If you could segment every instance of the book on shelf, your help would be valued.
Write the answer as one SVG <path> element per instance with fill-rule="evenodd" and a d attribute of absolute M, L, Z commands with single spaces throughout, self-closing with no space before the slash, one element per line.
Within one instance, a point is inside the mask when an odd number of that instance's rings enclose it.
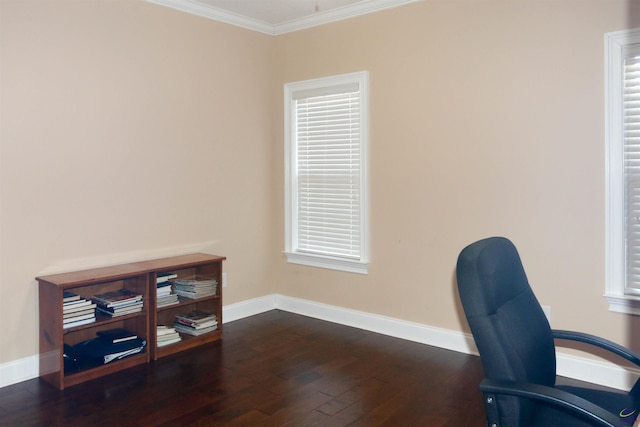
<path fill-rule="evenodd" d="M 74 293 L 67 291 L 63 291 L 63 303 L 62 307 L 63 319 L 63 329 L 68 329 L 74 327 L 96 322 L 95 311 L 96 305 L 91 301 L 81 297 Z"/>
<path fill-rule="evenodd" d="M 134 307 L 142 307 L 143 303 L 143 300 L 134 300 L 119 304 L 110 306 L 105 304 L 100 303 L 96 303 L 98 308 L 101 308 L 111 310 L 111 311 L 118 310 L 128 309 Z"/>
<path fill-rule="evenodd" d="M 199 335 L 210 332 L 217 329 L 218 323 L 217 316 L 213 313 L 195 309 L 190 312 L 175 315 L 175 320 L 174 327 L 176 331 L 192 335 Z"/>
<path fill-rule="evenodd" d="M 122 289 L 118 290 L 95 295 L 90 298 L 97 304 L 106 308 L 111 308 L 131 304 L 142 300 L 142 295 L 133 292 L 127 289 Z"/>
<path fill-rule="evenodd" d="M 63 303 L 63 309 L 66 310 L 71 310 L 71 309 L 93 304 L 93 301 L 82 298 L 78 299 L 73 301 Z"/>
<path fill-rule="evenodd" d="M 158 284 L 167 282 L 171 279 L 176 278 L 179 276 L 175 273 L 167 272 L 160 272 L 156 274 L 156 283 Z"/>
<path fill-rule="evenodd" d="M 172 294 L 164 297 L 158 297 L 157 300 L 157 306 L 158 308 L 172 305 L 180 303 L 179 302 L 178 295 L 176 294 Z"/>
<path fill-rule="evenodd" d="M 114 344 L 126 341 L 134 340 L 139 337 L 137 335 L 124 328 L 113 328 L 107 330 L 99 331 L 96 333 L 98 337 L 109 341 Z"/>
<path fill-rule="evenodd" d="M 176 289 L 175 293 L 179 296 L 182 297 L 190 299 L 196 299 L 205 297 L 210 296 L 215 296 L 215 292 L 195 292 L 187 291 Z"/>
<path fill-rule="evenodd" d="M 194 329 L 200 329 L 207 328 L 213 326 L 217 326 L 217 321 L 216 319 L 212 319 L 207 321 L 200 322 L 194 323 L 196 322 L 191 322 L 176 318 L 175 322 L 177 324 L 190 327 Z"/>
<path fill-rule="evenodd" d="M 185 324 L 194 325 L 215 320 L 217 321 L 217 317 L 214 313 L 196 309 L 189 312 L 175 315 L 176 320 L 179 320 Z"/>
<path fill-rule="evenodd" d="M 190 286 L 208 286 L 217 285 L 217 281 L 215 279 L 198 276 L 191 276 L 193 277 L 179 278 L 174 279 L 171 281 L 175 284 Z"/>
<path fill-rule="evenodd" d="M 73 300 L 63 301 L 63 306 L 70 306 L 83 303 L 87 301 L 89 301 L 88 300 L 79 296 Z"/>
<path fill-rule="evenodd" d="M 70 317 L 68 318 L 63 318 L 63 325 L 71 323 L 73 323 L 88 319 L 93 319 L 94 322 L 95 320 L 95 312 L 90 312 L 92 313 L 87 313 L 82 315 Z"/>
<path fill-rule="evenodd" d="M 73 327 L 80 326 L 92 323 L 96 321 L 95 314 L 90 318 L 66 323 L 63 322 L 63 329 L 68 329 Z"/>
<path fill-rule="evenodd" d="M 101 313 L 114 317 L 140 312 L 143 310 L 143 302 L 142 295 L 132 292 L 126 289 L 120 289 L 120 290 L 94 295 L 91 300 L 97 305 L 96 309 Z"/>
<path fill-rule="evenodd" d="M 157 336 L 169 335 L 175 332 L 174 328 L 164 325 L 157 325 Z"/>
<path fill-rule="evenodd" d="M 68 306 L 63 305 L 63 314 L 70 314 L 76 312 L 82 312 L 88 310 L 93 310 L 96 308 L 96 304 L 91 302 L 92 301 L 84 300 L 84 302 L 81 302 L 77 304 L 73 304 Z"/>
<path fill-rule="evenodd" d="M 68 319 L 74 319 L 78 320 L 77 318 L 81 316 L 84 316 L 90 314 L 95 316 L 95 308 L 89 308 L 87 309 L 78 311 L 70 312 L 71 313 L 64 312 L 63 315 L 63 319 L 67 320 Z"/>
<path fill-rule="evenodd" d="M 171 282 L 165 282 L 165 283 L 157 285 L 156 294 L 156 295 L 160 296 L 161 295 L 167 295 L 172 293 L 172 289 Z"/>
<path fill-rule="evenodd" d="M 192 299 L 216 295 L 217 291 L 217 281 L 214 279 L 196 277 L 192 278 L 174 279 L 171 280 L 174 285 L 174 292 L 180 296 Z"/>
<path fill-rule="evenodd" d="M 67 291 L 63 291 L 63 303 L 65 303 L 75 301 L 80 299 L 80 297 L 79 295 L 74 293 L 75 292 Z"/>
<path fill-rule="evenodd" d="M 99 306 L 98 305 L 97 310 L 101 313 L 114 317 L 121 316 L 141 312 L 143 308 L 142 301 L 140 304 L 123 307 L 115 308 L 107 308 Z"/>
<path fill-rule="evenodd" d="M 163 347 L 181 341 L 182 339 L 178 332 L 172 327 L 168 327 L 164 325 L 158 325 L 157 328 L 157 340 L 156 338 L 157 347 Z"/>
<path fill-rule="evenodd" d="M 197 329 L 184 325 L 178 324 L 174 324 L 174 327 L 178 332 L 183 333 L 194 336 L 197 336 L 205 334 L 216 330 L 217 329 L 217 325 L 201 329 Z"/>
<path fill-rule="evenodd" d="M 97 306 L 102 308 L 106 308 L 110 310 L 118 310 L 126 308 L 137 307 L 142 307 L 143 302 L 139 299 L 140 300 L 135 300 L 124 302 L 120 304 L 112 305 L 105 304 L 98 302 L 96 304 Z"/>
<path fill-rule="evenodd" d="M 176 332 L 177 337 L 173 338 L 169 340 L 158 341 L 157 343 L 157 347 L 163 347 L 183 341 L 182 340 L 182 339 L 178 333 Z"/>
<path fill-rule="evenodd" d="M 157 284 L 156 295 L 156 302 L 157 307 L 163 307 L 173 305 L 179 303 L 178 295 L 173 292 L 172 284 L 169 280 Z"/>

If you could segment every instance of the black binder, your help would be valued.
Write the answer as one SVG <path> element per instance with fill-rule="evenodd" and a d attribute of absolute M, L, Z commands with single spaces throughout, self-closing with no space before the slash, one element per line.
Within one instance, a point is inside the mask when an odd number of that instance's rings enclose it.
<path fill-rule="evenodd" d="M 102 337 L 99 337 L 81 342 L 77 344 L 73 347 L 76 353 L 77 357 L 100 364 L 106 364 L 136 354 L 144 352 L 146 347 L 146 340 L 139 338 L 129 340 L 115 343 L 110 339 Z"/>

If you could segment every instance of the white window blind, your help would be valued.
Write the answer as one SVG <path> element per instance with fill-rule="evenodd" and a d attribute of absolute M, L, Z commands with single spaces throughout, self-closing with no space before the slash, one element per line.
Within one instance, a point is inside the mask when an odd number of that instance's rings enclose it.
<path fill-rule="evenodd" d="M 338 93 L 296 99 L 297 180 L 298 188 L 297 214 L 298 250 L 323 255 L 360 259 L 360 110 L 359 91 L 356 85 L 347 91 L 343 88 L 338 88 Z"/>
<path fill-rule="evenodd" d="M 607 189 L 606 196 L 606 283 L 605 296 L 609 303 L 609 310 L 625 313 L 640 315 L 640 28 L 605 34 L 605 120 Z"/>
<path fill-rule="evenodd" d="M 623 84 L 622 103 L 624 158 L 625 200 L 626 256 L 626 293 L 640 294 L 640 56 L 635 54 L 624 58 L 623 73 Z"/>
<path fill-rule="evenodd" d="M 367 194 L 367 74 L 363 72 L 293 83 L 285 85 L 286 192 L 286 245 L 285 252 L 290 262 L 361 273 L 366 273 L 368 263 L 367 226 L 368 211 Z"/>

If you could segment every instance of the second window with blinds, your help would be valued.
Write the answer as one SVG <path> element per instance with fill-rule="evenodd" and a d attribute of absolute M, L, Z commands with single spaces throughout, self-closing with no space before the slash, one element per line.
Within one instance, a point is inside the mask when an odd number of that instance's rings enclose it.
<path fill-rule="evenodd" d="M 628 313 L 640 314 L 640 29 L 636 29 L 605 34 L 606 56 L 606 111 L 607 171 L 607 275 L 606 294 L 611 310 Z"/>
<path fill-rule="evenodd" d="M 289 262 L 357 273 L 366 274 L 368 266 L 368 176 L 367 172 L 368 124 L 368 72 L 355 73 L 285 84 L 285 253 Z"/>

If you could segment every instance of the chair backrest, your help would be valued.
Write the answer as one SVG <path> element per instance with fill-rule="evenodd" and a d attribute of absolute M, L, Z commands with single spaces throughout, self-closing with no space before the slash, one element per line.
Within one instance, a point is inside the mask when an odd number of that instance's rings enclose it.
<path fill-rule="evenodd" d="M 489 379 L 531 383 L 554 386 L 556 375 L 555 347 L 549 323 L 529 284 L 517 250 L 507 238 L 493 237 L 470 244 L 459 255 L 456 271 L 459 292 L 463 308 L 481 358 L 485 377 Z M 524 421 L 530 418 L 535 408 L 534 404 L 523 399 L 503 397 L 497 400 L 503 426 L 527 425 Z"/>

